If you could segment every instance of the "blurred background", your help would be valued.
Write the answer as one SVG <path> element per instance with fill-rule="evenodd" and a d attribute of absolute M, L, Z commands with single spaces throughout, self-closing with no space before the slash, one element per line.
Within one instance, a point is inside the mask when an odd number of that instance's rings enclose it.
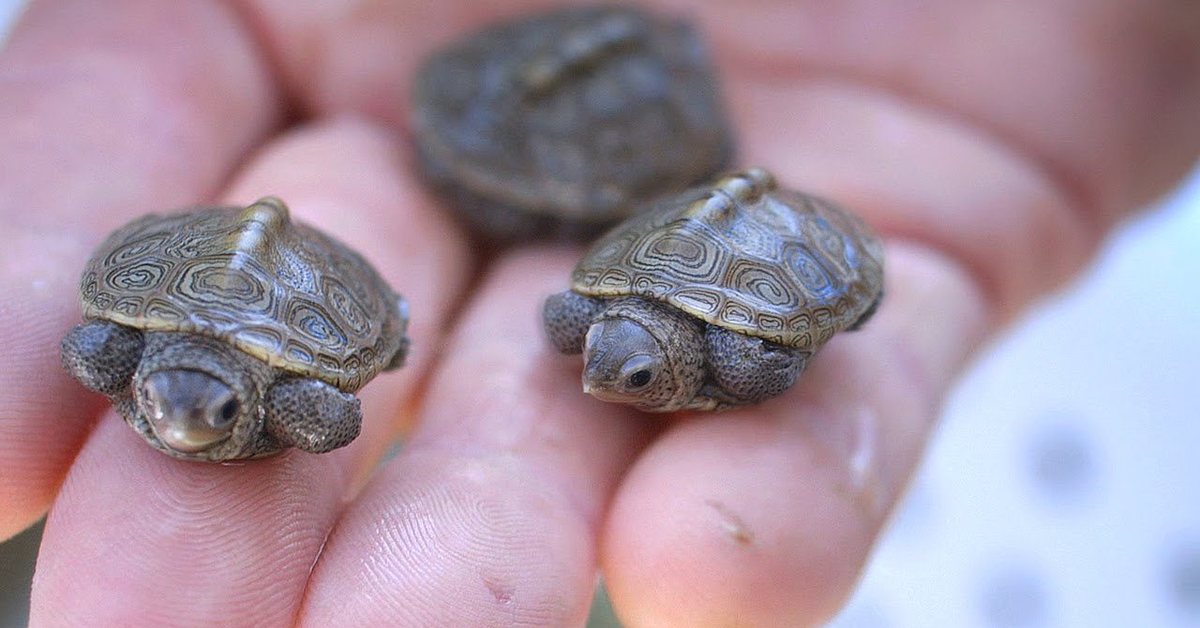
<path fill-rule="evenodd" d="M 1198 168 L 1173 195 L 1114 234 L 1090 269 L 1070 287 L 1033 310 L 984 352 L 954 389 L 925 460 L 878 547 L 858 590 L 833 628 L 965 627 L 1149 627 L 1200 626 L 1200 172 Z"/>
<path fill-rule="evenodd" d="M 1200 172 L 1198 168 L 1182 186 L 1155 208 L 1129 222 L 1110 239 L 1091 268 L 1071 286 L 1033 310 L 981 354 L 953 392 L 925 460 L 847 607 L 831 624 L 832 628 L 986 627 L 1200 626 L 1200 257 Z M 25 626 L 40 525 L 0 545 L 0 627 Z M 596 600 L 591 627 L 617 626 L 602 594 Z M 22 0 L 0 0 L 0 37 L 21 5 Z"/>

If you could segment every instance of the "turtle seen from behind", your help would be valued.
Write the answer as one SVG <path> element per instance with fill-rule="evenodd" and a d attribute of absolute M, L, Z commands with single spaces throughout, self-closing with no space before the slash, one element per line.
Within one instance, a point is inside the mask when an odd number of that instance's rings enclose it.
<path fill-rule="evenodd" d="M 266 197 L 247 207 L 205 207 L 173 214 L 145 216 L 113 232 L 86 264 L 80 288 L 85 322 L 71 330 L 61 343 L 64 366 L 86 387 L 109 396 L 124 419 L 152 446 L 176 458 L 210 461 L 263 457 L 292 446 L 318 454 L 346 445 L 358 435 L 361 423 L 360 403 L 353 393 L 381 371 L 401 366 L 407 351 L 407 305 L 360 255 L 316 229 L 290 221 L 288 209 L 278 198 Z"/>
<path fill-rule="evenodd" d="M 491 27 L 446 46 L 425 62 L 415 79 L 411 122 L 420 166 L 425 176 L 478 234 L 498 243 L 532 238 L 592 238 L 650 198 L 684 189 L 725 169 L 732 153 L 732 141 L 705 46 L 690 26 L 627 7 L 601 5 L 557 9 Z"/>
<path fill-rule="evenodd" d="M 812 357 L 836 332 L 860 328 L 872 316 L 882 297 L 883 256 L 881 243 L 860 220 L 823 199 L 780 188 L 766 170 L 750 169 L 662 201 L 620 225 L 596 242 L 573 270 L 571 289 L 548 297 L 543 309 L 544 325 L 550 341 L 561 353 L 584 354 L 583 390 L 605 401 L 628 403 L 646 411 L 717 410 L 758 402 L 777 395 L 791 386 Z"/>

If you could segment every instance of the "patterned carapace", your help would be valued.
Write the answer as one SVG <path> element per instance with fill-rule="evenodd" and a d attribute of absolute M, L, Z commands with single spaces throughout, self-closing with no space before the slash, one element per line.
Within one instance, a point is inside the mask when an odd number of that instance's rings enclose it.
<path fill-rule="evenodd" d="M 713 325 L 799 349 L 815 350 L 835 333 L 850 328 L 879 299 L 883 278 L 883 256 L 881 244 L 860 220 L 823 199 L 777 187 L 769 172 L 752 169 L 663 201 L 604 236 L 578 264 L 572 275 L 572 291 L 591 297 L 639 296 L 664 302 Z"/>
<path fill-rule="evenodd" d="M 635 206 L 657 195 L 681 190 L 722 170 L 730 159 L 732 143 L 705 47 L 687 24 L 664 20 L 627 7 L 590 6 L 562 9 L 495 26 L 452 44 L 431 57 L 419 72 L 413 91 L 413 130 L 424 173 L 480 232 L 498 239 L 561 236 L 584 238 L 628 215 Z"/>
<path fill-rule="evenodd" d="M 358 253 L 313 228 L 291 222 L 285 204 L 269 197 L 247 208 L 226 207 L 204 208 L 178 214 L 146 216 L 115 231 L 99 248 L 84 270 L 81 291 L 85 318 L 107 320 L 142 330 L 192 332 L 223 340 L 274 367 L 327 382 L 352 393 L 381 371 L 401 348 L 406 315 L 401 300 Z"/>

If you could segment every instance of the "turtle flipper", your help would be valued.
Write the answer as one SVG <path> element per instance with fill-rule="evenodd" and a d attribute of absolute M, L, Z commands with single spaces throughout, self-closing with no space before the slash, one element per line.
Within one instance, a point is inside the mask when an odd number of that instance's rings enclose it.
<path fill-rule="evenodd" d="M 705 334 L 705 340 L 708 363 L 711 377 L 718 386 L 741 403 L 755 403 L 779 395 L 793 384 L 805 367 L 810 356 L 809 352 L 780 345 L 725 329 L 714 325 L 708 325 Z"/>
<path fill-rule="evenodd" d="M 285 446 L 292 446 L 313 453 L 324 453 L 347 445 L 360 433 L 362 418 L 360 401 L 356 397 L 322 381 L 308 378 L 290 378 L 275 383 L 267 393 L 265 406 L 267 431 Z"/>
<path fill-rule="evenodd" d="M 567 290 L 550 296 L 546 299 L 543 309 L 543 320 L 546 333 L 552 344 L 559 352 L 566 354 L 578 354 L 582 352 L 587 331 L 596 317 L 604 308 L 603 301 Z"/>
<path fill-rule="evenodd" d="M 66 369 L 88 389 L 112 396 L 128 387 L 141 359 L 144 343 L 143 334 L 138 330 L 105 320 L 94 320 L 74 327 L 64 338 L 61 344 L 61 358 Z"/>

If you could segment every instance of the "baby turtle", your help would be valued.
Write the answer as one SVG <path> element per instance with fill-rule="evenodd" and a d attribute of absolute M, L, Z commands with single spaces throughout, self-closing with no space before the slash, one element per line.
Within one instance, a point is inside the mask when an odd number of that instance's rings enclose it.
<path fill-rule="evenodd" d="M 321 453 L 346 445 L 360 433 L 360 401 L 352 394 L 380 372 L 401 366 L 407 351 L 407 305 L 362 257 L 343 244 L 309 226 L 290 222 L 288 209 L 278 198 L 266 197 L 247 207 L 207 207 L 169 215 L 149 215 L 123 226 L 108 237 L 85 266 L 80 288 L 85 322 L 70 331 L 61 344 L 64 365 L 85 387 L 109 396 L 126 421 L 154 447 L 177 458 L 212 461 L 262 457 L 290 447 Z"/>
<path fill-rule="evenodd" d="M 688 24 L 664 20 L 627 7 L 590 6 L 561 9 L 489 28 L 447 47 L 430 58 L 417 75 L 413 95 L 412 127 L 423 172 L 475 230 L 497 242 L 538 237 L 587 238 L 629 215 L 631 209 L 653 196 L 680 191 L 723 170 L 731 156 L 731 139 L 705 47 Z"/>
<path fill-rule="evenodd" d="M 571 290 L 549 296 L 544 307 L 544 326 L 553 345 L 564 354 L 584 353 L 583 390 L 603 400 L 628 403 L 647 411 L 714 410 L 753 403 L 778 395 L 792 385 L 811 357 L 838 331 L 858 329 L 872 316 L 882 297 L 883 246 L 860 220 L 824 200 L 777 187 L 770 173 L 754 168 L 664 201 L 613 229 L 592 247 L 573 271 Z"/>

